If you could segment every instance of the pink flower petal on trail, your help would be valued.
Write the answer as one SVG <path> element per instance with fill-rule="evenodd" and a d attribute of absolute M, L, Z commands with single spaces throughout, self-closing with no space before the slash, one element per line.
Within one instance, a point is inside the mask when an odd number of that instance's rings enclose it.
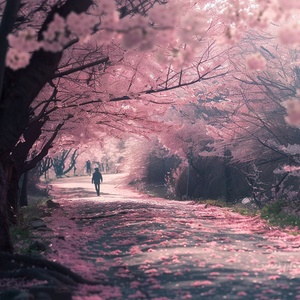
<path fill-rule="evenodd" d="M 204 280 L 202 281 L 196 281 L 191 284 L 191 286 L 197 287 L 198 286 L 202 286 L 211 285 L 212 283 L 212 282 L 208 280 Z"/>

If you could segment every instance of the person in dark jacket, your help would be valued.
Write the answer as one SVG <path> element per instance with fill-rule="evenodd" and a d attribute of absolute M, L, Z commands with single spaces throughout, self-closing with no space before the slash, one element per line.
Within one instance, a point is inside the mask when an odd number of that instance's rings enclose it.
<path fill-rule="evenodd" d="M 86 163 L 86 171 L 88 175 L 91 175 L 91 163 L 89 159 Z"/>
<path fill-rule="evenodd" d="M 96 192 L 99 197 L 100 195 L 100 182 L 103 182 L 102 174 L 100 172 L 98 168 L 95 168 L 95 172 L 93 174 L 92 179 L 92 183 L 94 183 Z"/>

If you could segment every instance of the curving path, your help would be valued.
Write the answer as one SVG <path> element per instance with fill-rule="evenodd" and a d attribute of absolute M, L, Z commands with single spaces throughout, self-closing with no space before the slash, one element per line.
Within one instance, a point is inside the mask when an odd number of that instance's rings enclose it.
<path fill-rule="evenodd" d="M 229 209 L 202 205 L 196 205 L 190 202 L 171 201 L 147 196 L 124 187 L 124 174 L 104 174 L 104 182 L 101 186 L 101 196 L 97 197 L 89 176 L 60 179 L 53 183 L 51 193 L 60 205 L 46 221 L 53 232 L 45 233 L 45 237 L 51 240 L 51 251 L 46 256 L 60 262 L 89 279 L 100 280 L 102 284 L 93 286 L 81 285 L 74 295 L 74 300 L 85 299 L 93 300 L 108 299 L 152 299 L 156 300 L 179 299 L 300 299 L 300 236 L 269 227 L 257 217 L 243 216 L 233 212 Z"/>

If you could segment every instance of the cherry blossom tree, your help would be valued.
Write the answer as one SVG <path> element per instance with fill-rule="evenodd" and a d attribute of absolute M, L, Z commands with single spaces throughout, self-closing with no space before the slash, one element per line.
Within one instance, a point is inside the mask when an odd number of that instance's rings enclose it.
<path fill-rule="evenodd" d="M 11 244 L 8 237 L 8 231 L 6 197 L 6 185 L 7 179 L 5 173 L 8 166 L 5 162 L 7 157 L 26 127 L 29 113 L 28 107 L 36 97 L 44 86 L 53 79 L 64 50 L 78 42 L 88 35 L 79 31 L 89 29 L 89 36 L 93 31 L 98 30 L 100 20 L 103 27 L 102 31 L 110 32 L 104 28 L 106 23 L 113 27 L 116 16 L 116 6 L 109 1 L 103 1 L 102 6 L 97 5 L 93 7 L 95 16 L 86 17 L 88 21 L 84 26 L 78 25 L 78 20 L 82 18 L 78 15 L 85 12 L 92 6 L 92 1 L 83 2 L 74 0 L 52 2 L 44 1 L 25 5 L 16 1 L 9 2 L 15 6 L 7 5 L 2 18 L 2 41 L 6 40 L 7 36 L 11 46 L 6 57 L 6 63 L 10 69 L 2 69 L 4 76 L 2 81 L 3 85 L 1 121 L 1 155 L 3 159 L 1 165 L 1 217 L 1 236 L 0 249 L 6 251 L 11 251 Z M 145 6 L 141 5 L 134 10 L 128 10 L 128 14 L 135 12 L 139 13 L 139 8 L 145 11 Z M 16 16 L 19 11 L 18 17 L 10 20 L 6 17 Z M 4 62 L 6 49 L 4 47 L 2 58 Z M 35 39 L 35 32 L 29 28 L 38 28 Z M 65 20 L 68 16 L 68 29 L 67 31 Z M 17 35 L 8 35 L 14 29 Z M 104 41 L 108 41 L 108 36 L 102 35 Z"/>
<path fill-rule="evenodd" d="M 227 94 L 222 96 L 218 102 L 208 103 L 207 106 L 216 109 L 222 117 L 207 126 L 208 132 L 215 140 L 215 150 L 225 146 L 231 151 L 232 161 L 244 163 L 243 171 L 253 191 L 252 195 L 258 204 L 274 199 L 291 199 L 297 197 L 298 183 L 290 176 L 296 174 L 291 171 L 297 169 L 298 163 L 299 131 L 296 120 L 297 109 L 291 104 L 297 101 L 297 91 L 299 84 L 299 79 L 297 63 L 299 54 L 296 49 L 290 49 L 280 44 L 277 37 L 269 33 L 251 31 L 239 44 L 241 56 L 246 59 L 240 59 L 239 64 L 233 63 L 235 67 L 232 80 L 227 78 L 228 85 L 223 83 L 223 90 L 227 90 Z M 245 66 L 240 62 L 245 61 Z"/>
<path fill-rule="evenodd" d="M 44 176 L 44 180 L 47 181 L 48 179 L 48 172 L 51 168 L 53 165 L 53 161 L 51 157 L 47 156 L 46 156 L 37 164 L 38 172 L 39 176 Z"/>
<path fill-rule="evenodd" d="M 216 82 L 223 77 L 227 80 L 229 71 L 240 64 L 258 72 L 263 72 L 269 67 L 264 55 L 255 51 L 235 62 L 227 56 L 228 47 L 232 47 L 243 38 L 249 27 L 265 29 L 273 22 L 281 25 L 278 34 L 281 43 L 291 45 L 299 43 L 299 27 L 296 16 L 300 7 L 297 1 L 227 0 L 203 0 L 196 3 L 192 1 L 139 0 L 135 1 L 119 0 L 55 0 L 21 1 L 14 0 L 1 3 L 0 39 L 1 43 L 0 72 L 0 251 L 12 252 L 13 248 L 9 237 L 8 208 L 8 182 L 17 182 L 15 162 L 11 161 L 14 156 L 20 163 L 20 169 L 37 163 L 50 151 L 56 152 L 69 143 L 83 144 L 97 137 L 101 139 L 105 135 L 121 136 L 125 131 L 147 135 L 151 130 L 162 130 L 164 125 L 162 117 L 171 104 L 182 106 L 187 102 L 197 102 L 200 90 L 205 94 L 205 88 L 219 95 Z M 264 131 L 257 144 L 276 127 L 275 136 L 280 136 L 280 126 L 274 126 L 275 121 L 268 114 L 268 126 L 264 125 L 265 120 L 260 114 L 265 113 L 261 104 L 253 108 L 243 103 L 257 100 L 251 96 L 260 93 L 262 85 L 266 93 L 276 93 L 273 82 L 257 76 L 257 78 L 239 77 L 236 84 L 231 77 L 229 82 L 233 92 L 239 91 L 240 101 L 236 101 L 239 97 L 234 94 L 232 103 L 226 98 L 216 104 L 223 106 L 223 113 L 219 120 L 206 128 L 214 140 L 219 143 L 215 153 L 233 141 L 230 155 L 243 161 L 238 154 L 238 142 L 243 141 L 243 147 L 248 146 L 255 154 L 255 143 L 250 138 L 257 127 L 253 126 L 250 131 L 245 129 L 258 119 Z M 205 145 L 194 143 L 199 131 L 205 140 L 202 122 L 198 124 L 185 124 L 173 139 L 184 141 L 178 152 L 192 164 L 195 154 Z M 282 124 L 282 120 L 297 127 L 299 116 L 297 97 L 286 102 L 281 117 L 275 125 Z M 245 96 L 237 86 L 252 86 L 250 82 L 255 82 L 253 92 Z M 280 152 L 290 152 L 296 150 L 283 142 L 285 149 Z M 288 172 L 297 172 L 297 166 L 287 165 Z M 275 111 L 276 101 L 268 104 Z M 277 80 L 277 87 L 282 91 L 281 82 Z M 273 150 L 282 147 L 272 144 Z M 265 143 L 264 148 L 270 148 L 270 144 Z M 188 131 L 194 136 L 188 139 Z M 26 149 L 23 154 L 18 149 Z M 288 115 L 284 120 L 285 111 Z M 200 82 L 200 87 L 194 88 Z M 191 161 L 191 146 L 193 156 Z"/>
<path fill-rule="evenodd" d="M 263 202 L 274 198 L 283 197 L 291 198 L 297 195 L 293 189 L 297 189 L 297 185 L 290 175 L 298 175 L 298 137 L 299 133 L 297 127 L 297 92 L 299 81 L 299 71 L 297 66 L 298 56 L 297 50 L 288 48 L 275 36 L 273 29 L 268 32 L 254 31 L 248 32 L 245 38 L 238 43 L 238 47 L 232 49 L 230 53 L 235 59 L 231 59 L 232 70 L 219 81 L 214 83 L 210 81 L 205 87 L 194 86 L 200 90 L 199 95 L 205 106 L 198 104 L 184 110 L 178 112 L 186 117 L 174 124 L 185 124 L 176 127 L 173 134 L 165 134 L 165 145 L 179 154 L 184 159 L 187 169 L 191 164 L 191 157 L 208 156 L 221 157 L 240 169 L 252 188 L 252 195 L 259 205 Z M 187 178 L 186 168 L 180 171 Z M 197 151 L 193 151 L 194 146 L 198 147 Z M 203 130 L 205 126 L 208 134 Z M 210 143 L 215 140 L 214 146 Z M 199 109 L 199 115 L 195 114 Z M 196 156 L 190 155 L 195 152 Z M 194 133 L 192 127 L 196 128 Z M 178 118 L 178 113 L 174 118 Z M 224 155 L 229 152 L 229 156 Z"/>
<path fill-rule="evenodd" d="M 93 103 L 115 102 L 131 100 L 144 102 L 146 95 L 151 103 L 159 104 L 161 100 L 155 101 L 149 96 L 204 80 L 210 80 L 224 73 L 224 69 L 220 70 L 223 60 L 219 61 L 218 56 L 210 51 L 214 43 L 208 44 L 202 37 L 209 34 L 207 28 L 220 28 L 215 30 L 216 35 L 225 42 L 235 43 L 242 36 L 247 25 L 264 27 L 272 20 L 284 21 L 293 14 L 293 10 L 299 8 L 295 1 L 288 5 L 282 1 L 272 5 L 259 1 L 202 1 L 198 4 L 188 1 L 145 1 L 80 1 L 76 0 L 34 1 L 27 3 L 15 0 L 10 2 L 3 10 L 0 32 L 1 41 L 4 41 L 1 58 L 2 64 L 0 82 L 3 87 L 1 95 L 1 128 L 0 133 L 1 157 L 0 184 L 1 182 L 0 212 L 1 220 L 0 249 L 11 251 L 11 245 L 7 234 L 6 201 L 7 170 L 12 168 L 6 163 L 9 154 L 17 143 L 27 126 L 30 113 L 29 107 L 47 84 L 56 86 L 62 94 L 66 83 L 61 79 L 65 76 L 90 68 L 84 77 L 76 75 L 71 81 L 80 80 L 97 85 L 101 85 L 94 77 L 96 68 L 107 76 L 101 76 L 101 81 L 107 89 L 96 88 L 91 91 L 70 86 L 68 90 L 75 91 L 70 98 L 59 95 L 59 101 L 54 102 L 57 107 L 61 105 L 65 108 L 84 107 L 86 112 L 95 110 Z M 152 84 L 143 85 L 141 73 L 137 70 L 138 61 L 128 64 L 135 56 L 135 50 L 144 51 L 144 56 L 139 58 L 144 68 L 155 57 L 163 67 L 164 78 L 160 77 L 156 80 L 157 72 L 149 73 L 147 80 Z M 95 57 L 91 59 L 74 60 L 70 54 L 74 53 L 86 43 L 94 44 Z M 118 65 L 118 55 L 98 51 L 101 45 L 114 45 L 107 50 L 116 53 L 118 49 L 126 48 L 126 62 L 121 69 Z M 119 91 L 116 79 L 121 79 L 127 66 L 127 83 L 121 82 Z M 297 28 L 289 25 L 284 29 L 296 34 Z M 281 39 L 286 43 L 295 43 L 295 39 L 284 39 L 281 33 Z M 80 104 L 76 102 L 84 93 L 87 99 Z M 167 103 L 170 103 L 170 95 L 161 94 L 160 99 L 167 97 Z M 150 56 L 145 60 L 146 52 L 156 49 Z M 222 53 L 224 49 L 221 42 L 218 53 Z M 198 49 L 204 46 L 204 51 L 198 53 Z M 111 62 L 109 73 L 106 69 Z M 112 61 L 111 55 L 117 58 Z M 123 57 L 119 56 L 119 60 L 123 61 Z M 4 61 L 8 67 L 4 69 Z M 281 17 L 278 12 L 284 12 Z"/>
<path fill-rule="evenodd" d="M 0 249 L 4 251 L 11 251 L 12 248 L 8 233 L 7 208 L 6 200 L 7 182 L 7 172 L 8 168 L 7 159 L 10 152 L 14 147 L 27 125 L 28 121 L 28 107 L 43 87 L 51 78 L 56 69 L 61 57 L 61 52 L 49 52 L 42 49 L 34 51 L 29 64 L 26 60 L 27 67 L 14 72 L 12 69 L 5 69 L 4 73 L 4 66 L 1 71 L 4 76 L 1 82 L 3 85 L 3 91 L 1 94 L 1 132 L 0 137 L 1 157 L 0 178 L 1 186 L 0 207 L 1 221 L 0 244 Z M 41 40 L 43 34 L 57 12 L 66 17 L 72 11 L 79 13 L 86 11 L 92 3 L 88 1 L 81 3 L 74 1 L 67 1 L 59 6 L 50 7 L 44 10 L 45 1 L 39 9 L 34 10 L 36 3 L 31 3 L 26 7 L 19 5 L 19 1 L 11 1 L 5 8 L 1 23 L 2 31 L 2 42 L 6 40 L 6 36 L 15 28 L 17 29 L 19 23 L 17 17 L 10 20 L 11 24 L 7 21 L 8 17 L 16 16 L 18 11 L 20 11 L 19 17 L 30 19 L 34 22 L 32 14 L 42 12 L 39 19 L 40 24 L 38 36 L 38 40 Z M 7 62 L 9 66 L 13 66 L 9 62 L 13 56 L 17 62 L 22 64 L 28 55 L 24 54 L 11 56 L 12 47 L 7 56 Z M 0 59 L 5 60 L 5 52 Z M 16 5 L 11 8 L 11 4 Z M 30 51 L 35 50 L 31 47 Z M 46 11 L 46 17 L 45 17 L 44 11 Z M 27 41 L 31 41 L 28 37 Z M 21 67 L 19 63 L 17 67 Z"/>
<path fill-rule="evenodd" d="M 220 66 L 214 62 L 215 55 L 211 55 L 214 44 L 209 42 L 197 59 L 195 67 L 182 68 L 178 71 L 170 65 L 164 70 L 153 62 L 153 55 L 145 54 L 136 55 L 132 52 L 126 53 L 125 62 L 121 64 L 117 62 L 124 59 L 124 49 L 120 52 L 120 45 L 107 47 L 98 47 L 94 41 L 79 49 L 67 49 L 58 69 L 51 82 L 40 94 L 35 100 L 31 108 L 35 119 L 44 120 L 38 123 L 41 127 L 50 120 L 49 115 L 59 116 L 59 123 L 56 128 L 61 128 L 65 121 L 74 115 L 78 116 L 73 123 L 86 119 L 91 120 L 95 123 L 109 128 L 110 134 L 118 134 L 124 131 L 124 125 L 127 125 L 127 130 L 138 132 L 137 127 L 140 133 L 146 128 L 155 127 L 154 122 L 149 125 L 149 111 L 152 115 L 164 113 L 164 106 L 154 106 L 158 102 L 150 95 L 171 90 L 202 80 L 207 80 L 211 78 L 211 73 Z M 52 147 L 53 140 L 51 136 L 50 140 L 36 158 L 35 162 L 47 153 L 47 148 Z M 126 101 L 131 100 L 132 105 L 119 104 L 121 100 Z M 152 69 L 153 73 L 140 72 L 144 68 Z M 179 63 L 183 65 L 186 56 L 178 58 Z M 109 53 L 114 55 L 114 61 L 108 62 Z M 101 76 L 101 84 L 95 85 L 95 80 Z M 153 77 L 163 77 L 161 81 L 153 81 Z M 175 100 L 165 99 L 163 103 L 168 104 Z M 148 102 L 147 111 L 140 105 Z M 169 98 L 174 95 L 169 93 L 161 96 Z M 94 69 L 98 64 L 104 64 L 102 68 Z M 15 37 L 11 37 L 11 44 L 16 43 Z M 78 136 L 82 137 L 82 133 L 78 134 L 78 130 L 75 126 Z M 161 74 L 167 73 L 166 80 Z M 23 143 L 28 144 L 26 138 Z M 200 68 L 204 70 L 199 73 Z M 138 95 L 139 100 L 135 100 Z M 101 120 L 97 121 L 98 116 Z M 138 121 L 139 125 L 135 126 Z"/>
<path fill-rule="evenodd" d="M 53 166 L 57 177 L 60 177 L 67 174 L 68 173 L 74 168 L 76 164 L 76 160 L 79 154 L 77 149 L 73 150 L 74 149 L 64 149 L 63 151 L 55 156 L 53 160 Z"/>

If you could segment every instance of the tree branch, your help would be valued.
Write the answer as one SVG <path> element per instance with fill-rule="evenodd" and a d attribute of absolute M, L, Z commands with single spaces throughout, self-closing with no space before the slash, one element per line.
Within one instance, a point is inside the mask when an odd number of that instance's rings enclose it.
<path fill-rule="evenodd" d="M 98 65 L 103 63 L 107 63 L 109 61 L 109 57 L 105 57 L 105 58 L 100 59 L 96 61 L 86 64 L 82 65 L 78 67 L 67 70 L 62 72 L 56 73 L 54 75 L 51 79 L 58 78 L 74 73 L 85 69 L 90 67 Z"/>

